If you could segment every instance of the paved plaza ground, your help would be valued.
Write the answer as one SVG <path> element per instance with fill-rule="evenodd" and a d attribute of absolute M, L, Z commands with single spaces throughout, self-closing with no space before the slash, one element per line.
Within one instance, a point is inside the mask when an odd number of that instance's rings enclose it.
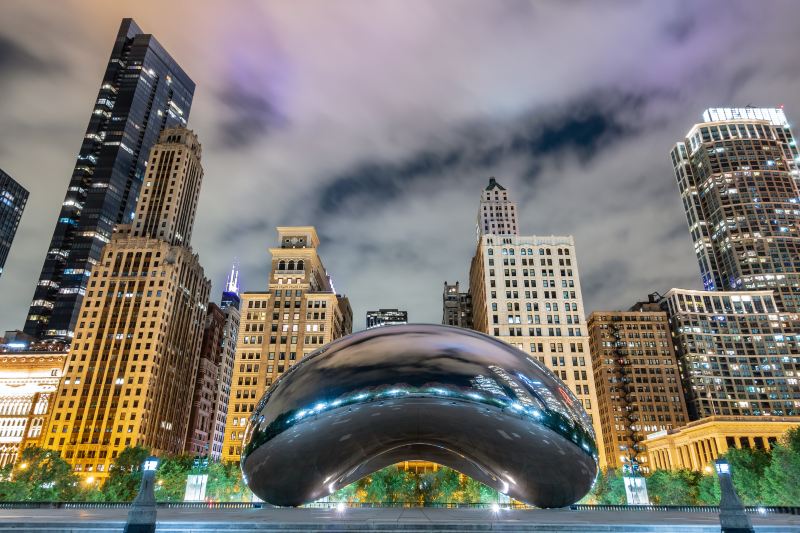
<path fill-rule="evenodd" d="M 702 533 L 720 531 L 718 517 L 714 513 L 581 511 L 561 510 L 505 510 L 495 513 L 489 509 L 382 508 L 378 509 L 347 509 L 343 512 L 332 509 L 167 509 L 158 509 L 158 532 L 225 531 L 229 533 L 240 531 L 321 531 L 330 532 L 345 531 L 402 532 L 429 531 L 614 531 Z M 127 512 L 126 508 L 111 509 L 0 509 L 0 532 L 9 531 L 39 533 L 53 533 L 87 531 L 95 533 L 121 532 Z M 800 532 L 800 515 L 753 515 L 752 519 L 757 531 L 781 533 Z"/>

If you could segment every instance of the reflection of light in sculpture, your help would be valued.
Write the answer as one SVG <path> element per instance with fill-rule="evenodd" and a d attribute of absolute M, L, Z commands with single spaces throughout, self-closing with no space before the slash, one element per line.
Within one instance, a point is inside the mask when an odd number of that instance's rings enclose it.
<path fill-rule="evenodd" d="M 250 488 L 262 499 L 278 505 L 297 505 L 318 499 L 381 468 L 403 460 L 427 460 L 449 466 L 519 500 L 546 507 L 560 507 L 578 500 L 589 490 L 597 470 L 596 448 L 591 422 L 572 393 L 548 371 L 516 349 L 491 337 L 465 329 L 428 325 L 400 325 L 372 329 L 345 337 L 304 358 L 280 379 L 256 405 L 246 432 L 242 467 Z"/>

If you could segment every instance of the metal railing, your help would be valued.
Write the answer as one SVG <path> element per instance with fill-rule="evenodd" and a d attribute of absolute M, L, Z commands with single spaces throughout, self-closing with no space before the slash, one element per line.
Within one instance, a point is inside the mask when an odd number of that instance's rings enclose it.
<path fill-rule="evenodd" d="M 421 502 L 410 501 L 402 502 L 330 502 L 314 502 L 301 506 L 305 508 L 328 509 L 343 506 L 347 508 L 417 508 L 476 509 L 515 510 L 534 509 L 538 508 L 520 502 L 501 503 Z M 614 505 L 592 504 L 574 504 L 565 509 L 575 511 L 653 512 L 719 513 L 719 506 L 671 505 Z M 23 501 L 21 502 L 0 502 L 0 509 L 106 509 L 129 508 L 132 502 L 43 502 Z M 275 508 L 271 504 L 260 502 L 198 502 L 157 502 L 157 508 L 180 509 L 250 509 Z M 755 515 L 780 514 L 800 515 L 800 506 L 745 506 L 746 513 Z"/>

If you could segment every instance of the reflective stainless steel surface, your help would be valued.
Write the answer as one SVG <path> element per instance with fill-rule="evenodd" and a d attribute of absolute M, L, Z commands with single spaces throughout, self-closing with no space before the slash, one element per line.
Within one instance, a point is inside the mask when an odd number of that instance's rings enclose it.
<path fill-rule="evenodd" d="M 383 467 L 404 460 L 427 460 L 449 466 L 518 500 L 543 507 L 561 507 L 577 501 L 589 491 L 597 471 L 597 453 L 591 421 L 576 398 L 562 382 L 534 358 L 494 338 L 469 330 L 447 326 L 411 324 L 370 329 L 339 339 L 303 359 L 274 384 L 257 405 L 248 425 L 241 465 L 248 484 L 257 496 L 275 505 L 300 505 L 320 498 Z"/>

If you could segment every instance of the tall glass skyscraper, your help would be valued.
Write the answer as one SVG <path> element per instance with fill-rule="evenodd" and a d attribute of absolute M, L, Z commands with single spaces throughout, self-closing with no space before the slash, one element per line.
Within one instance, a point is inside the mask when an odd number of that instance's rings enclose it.
<path fill-rule="evenodd" d="M 712 108 L 703 113 L 703 122 L 695 125 L 673 149 L 671 155 L 704 285 L 705 290 L 773 290 L 778 308 L 790 312 L 800 312 L 800 191 L 798 187 L 800 154 L 783 110 L 778 108 Z"/>
<path fill-rule="evenodd" d="M 132 219 L 146 167 L 148 154 L 165 127 L 187 125 L 195 84 L 151 34 L 144 34 L 132 19 L 123 19 L 100 88 L 36 288 L 24 329 L 26 333 L 42 338 L 53 337 L 71 337 L 92 268 L 96 263 L 116 224 L 129 223 Z"/>
<path fill-rule="evenodd" d="M 0 170 L 0 275 L 2 274 L 18 225 L 28 198 L 29 192 L 1 169 Z"/>

